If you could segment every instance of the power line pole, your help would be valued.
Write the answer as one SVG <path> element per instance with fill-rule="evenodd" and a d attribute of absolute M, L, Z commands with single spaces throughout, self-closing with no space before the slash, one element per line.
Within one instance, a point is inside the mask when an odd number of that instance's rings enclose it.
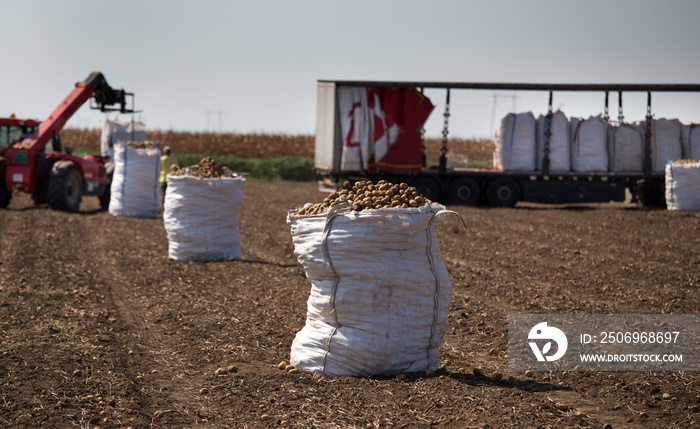
<path fill-rule="evenodd" d="M 212 115 L 218 116 L 218 126 L 219 124 L 218 131 L 222 133 L 223 123 L 223 111 L 219 110 L 207 110 L 206 127 L 204 128 L 208 131 L 211 131 L 210 126 L 210 119 Z"/>
<path fill-rule="evenodd" d="M 492 111 L 490 129 L 489 135 L 493 137 L 493 131 L 495 118 L 497 99 L 502 98 L 506 99 L 511 97 L 512 101 L 512 112 L 515 113 L 516 111 L 516 99 L 520 99 L 517 93 L 507 94 L 501 94 L 493 93 L 492 96 L 493 100 L 492 107 Z"/>

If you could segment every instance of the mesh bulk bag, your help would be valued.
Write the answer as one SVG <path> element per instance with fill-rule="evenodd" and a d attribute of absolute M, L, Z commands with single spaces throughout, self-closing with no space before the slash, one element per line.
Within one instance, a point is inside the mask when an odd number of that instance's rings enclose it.
<path fill-rule="evenodd" d="M 448 326 L 447 317 L 451 295 L 451 285 L 447 270 L 440 256 L 437 231 L 448 211 L 437 203 L 415 208 L 386 208 L 349 211 L 336 207 L 326 214 L 304 215 L 288 212 L 287 222 L 291 229 L 295 254 L 311 282 L 305 327 L 296 334 L 291 347 L 290 364 L 299 370 L 329 377 L 348 376 L 391 375 L 437 368 L 439 364 L 439 348 Z"/>
<path fill-rule="evenodd" d="M 116 144 L 114 148 L 114 171 L 110 190 L 111 194 L 108 211 L 112 216 L 126 216 L 152 218 L 158 217 L 160 194 L 159 178 L 160 170 L 160 152 L 157 146 L 150 148 L 133 148 L 125 144 Z"/>
<path fill-rule="evenodd" d="M 700 211 L 700 162 L 689 160 L 683 160 L 672 163 L 667 163 L 665 171 L 665 196 L 667 209 L 673 211 L 679 210 L 688 211 Z"/>
<path fill-rule="evenodd" d="M 163 215 L 164 225 L 169 242 L 169 258 L 177 260 L 219 261 L 240 259 L 242 257 L 239 234 L 238 213 L 243 203 L 244 197 L 243 190 L 245 179 L 237 176 L 222 178 L 203 178 L 185 175 L 178 176 L 170 174 L 166 176 L 167 189 L 164 201 Z"/>

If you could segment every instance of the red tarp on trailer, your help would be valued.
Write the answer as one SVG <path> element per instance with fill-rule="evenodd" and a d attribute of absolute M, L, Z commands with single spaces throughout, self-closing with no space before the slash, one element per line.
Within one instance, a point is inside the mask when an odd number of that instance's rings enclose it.
<path fill-rule="evenodd" d="M 434 107 L 428 98 L 414 88 L 344 88 L 339 91 L 339 102 L 341 117 L 341 130 L 343 134 L 343 156 L 341 169 L 346 171 L 363 170 L 369 172 L 416 173 L 421 171 L 421 140 L 420 131 Z"/>

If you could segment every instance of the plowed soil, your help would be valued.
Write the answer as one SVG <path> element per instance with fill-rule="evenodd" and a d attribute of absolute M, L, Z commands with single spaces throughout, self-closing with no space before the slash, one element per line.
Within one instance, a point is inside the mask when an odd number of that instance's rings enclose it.
<path fill-rule="evenodd" d="M 287 210 L 324 199 L 314 183 L 247 183 L 239 222 L 243 260 L 224 262 L 183 262 L 167 258 L 168 242 L 161 219 L 114 217 L 100 210 L 96 197 L 84 197 L 80 212 L 69 214 L 34 205 L 26 194 L 15 194 L 9 208 L 0 212 L 0 426 L 10 428 L 123 428 L 356 427 L 360 428 L 409 427 L 495 428 L 500 427 L 698 427 L 700 423 L 700 375 L 696 372 L 510 372 L 507 363 L 507 315 L 517 313 L 697 313 L 700 305 L 700 213 L 647 210 L 630 203 L 563 206 L 522 205 L 512 209 L 450 207 L 463 215 L 469 230 L 455 233 L 448 220 L 440 232 L 440 248 L 453 285 L 449 330 L 440 349 L 443 369 L 433 375 L 412 374 L 405 378 L 316 378 L 306 373 L 290 374 L 277 368 L 278 362 L 288 359 L 292 340 L 304 324 L 310 285 L 294 256 L 286 217 Z"/>

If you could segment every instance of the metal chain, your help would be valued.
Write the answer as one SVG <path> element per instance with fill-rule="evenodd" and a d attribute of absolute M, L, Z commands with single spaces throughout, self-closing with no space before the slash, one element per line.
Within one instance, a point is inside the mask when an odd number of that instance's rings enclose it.
<path fill-rule="evenodd" d="M 648 92 L 647 104 L 645 138 L 645 173 L 647 174 L 651 173 L 652 168 L 651 157 L 651 137 L 652 129 L 651 96 L 651 92 Z"/>
<path fill-rule="evenodd" d="M 619 95 L 618 114 L 618 118 L 620 125 L 623 124 L 624 120 L 623 112 L 622 91 L 619 91 Z"/>
<path fill-rule="evenodd" d="M 548 110 L 547 114 L 545 118 L 545 130 L 544 135 L 543 150 L 542 171 L 544 175 L 549 174 L 549 167 L 550 161 L 549 157 L 550 149 L 550 142 L 552 133 L 551 128 L 553 113 L 552 105 L 553 103 L 553 93 L 551 90 L 549 93 Z"/>
<path fill-rule="evenodd" d="M 442 135 L 443 136 L 442 141 L 441 154 L 444 155 L 447 153 L 447 144 L 448 128 L 448 124 L 450 113 L 450 90 L 448 87 L 447 92 L 446 101 L 444 115 L 444 121 Z"/>
<path fill-rule="evenodd" d="M 439 170 L 441 174 L 445 174 L 447 167 L 446 168 L 447 161 L 446 157 L 447 149 L 448 123 L 450 113 L 450 90 L 448 87 L 447 92 L 446 101 L 444 115 L 444 121 L 442 135 L 442 146 L 440 150 Z"/>
<path fill-rule="evenodd" d="M 421 157 L 421 163 L 423 167 L 426 167 L 426 151 L 427 149 L 425 143 L 425 127 L 421 126 L 420 131 L 420 135 Z M 420 88 L 420 92 L 422 96 L 424 93 L 424 88 Z"/>
<path fill-rule="evenodd" d="M 609 91 L 605 91 L 605 97 L 604 114 L 603 118 L 606 122 L 609 121 Z"/>

